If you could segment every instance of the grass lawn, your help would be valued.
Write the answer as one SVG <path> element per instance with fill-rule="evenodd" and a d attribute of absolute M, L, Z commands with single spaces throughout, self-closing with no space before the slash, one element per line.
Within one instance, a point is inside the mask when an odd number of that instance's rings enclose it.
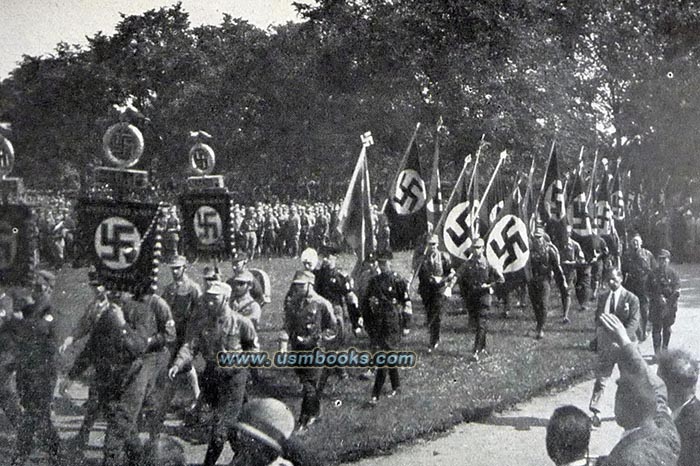
<path fill-rule="evenodd" d="M 544 340 L 534 340 L 534 318 L 528 304 L 524 309 L 514 308 L 509 319 L 502 319 L 499 306 L 494 306 L 489 317 L 488 349 L 491 355 L 476 364 L 468 362 L 474 336 L 468 327 L 468 319 L 458 295 L 451 298 L 444 311 L 440 348 L 433 354 L 427 354 L 428 337 L 422 303 L 413 287 L 414 326 L 411 334 L 403 339 L 404 349 L 416 351 L 419 359 L 415 368 L 401 370 L 402 394 L 392 399 L 383 397 L 375 408 L 368 405 L 372 382 L 359 379 L 360 370 L 351 370 L 349 380 L 340 381 L 332 377 L 326 389 L 322 417 L 301 437 L 312 448 L 321 454 L 327 464 L 354 459 L 389 450 L 397 444 L 444 431 L 460 421 L 480 419 L 490 413 L 529 398 L 550 388 L 565 386 L 589 374 L 595 355 L 586 349 L 593 329 L 592 311 L 581 313 L 573 309 L 570 324 L 561 325 L 559 294 L 553 291 L 551 310 Z M 277 349 L 277 334 L 282 326 L 282 301 L 295 270 L 300 267 L 299 259 L 255 260 L 251 266 L 266 269 L 271 279 L 273 292 L 272 303 L 264 308 L 260 334 L 262 348 L 271 353 Z M 67 334 L 89 301 L 90 292 L 86 283 L 86 269 L 66 269 L 60 272 L 54 302 L 61 324 L 61 339 Z M 275 396 L 286 402 L 298 414 L 301 398 L 297 379 L 291 370 L 272 369 L 261 372 L 262 382 L 251 389 L 252 396 Z M 410 253 L 397 253 L 393 267 L 405 277 L 409 276 Z M 349 271 L 355 261 L 352 256 L 340 256 L 338 265 Z M 350 342 L 352 346 L 365 349 L 368 340 L 363 337 Z M 190 275 L 197 280 L 203 264 L 197 264 L 190 269 Z M 161 269 L 162 284 L 170 280 L 169 273 Z M 227 278 L 232 273 L 227 263 L 222 270 Z M 384 391 L 391 390 L 388 379 Z"/>

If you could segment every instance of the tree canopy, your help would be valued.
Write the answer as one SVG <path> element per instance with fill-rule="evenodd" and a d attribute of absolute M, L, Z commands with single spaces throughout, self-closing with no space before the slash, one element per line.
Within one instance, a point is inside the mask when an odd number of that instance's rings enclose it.
<path fill-rule="evenodd" d="M 512 173 L 526 171 L 532 156 L 544 162 L 551 141 L 556 139 L 564 167 L 573 168 L 581 145 L 612 158 L 620 157 L 639 179 L 659 180 L 661 171 L 683 184 L 700 171 L 700 160 L 695 153 L 700 137 L 692 125 L 700 116 L 699 5 L 691 1 L 630 0 L 577 2 L 559 0 L 321 0 L 312 5 L 297 4 L 304 21 L 262 30 L 226 14 L 219 25 L 192 27 L 180 4 L 121 18 L 113 35 L 95 34 L 84 47 L 60 43 L 51 57 L 26 57 L 0 86 L 0 118 L 13 122 L 13 142 L 18 154 L 17 174 L 36 187 L 59 187 L 75 182 L 76 174 L 99 162 L 102 134 L 115 119 L 110 107 L 131 96 L 150 122 L 143 128 L 147 149 L 140 168 L 151 169 L 161 181 L 187 176 L 188 131 L 204 130 L 212 134 L 218 172 L 228 175 L 232 189 L 251 195 L 281 194 L 335 199 L 341 196 L 360 146 L 359 135 L 370 129 L 377 144 L 370 150 L 370 172 L 381 199 L 417 121 L 424 124 L 417 141 L 427 163 L 439 116 L 449 131 L 442 139 L 443 174 L 448 181 L 456 178 L 464 156 L 474 152 L 482 133 L 493 146 L 486 163 L 495 165 L 497 153 L 506 148 L 513 155 L 506 169 Z"/>

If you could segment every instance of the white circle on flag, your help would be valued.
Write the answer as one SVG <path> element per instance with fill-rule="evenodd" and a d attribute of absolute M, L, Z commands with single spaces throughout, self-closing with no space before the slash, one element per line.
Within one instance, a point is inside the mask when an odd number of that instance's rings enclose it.
<path fill-rule="evenodd" d="M 504 273 L 516 272 L 526 266 L 530 253 L 529 242 L 526 225 L 520 218 L 514 215 L 505 215 L 494 225 L 486 243 L 486 257 L 489 263 L 496 267 Z"/>
<path fill-rule="evenodd" d="M 209 246 L 219 241 L 222 235 L 222 221 L 218 211 L 210 206 L 206 205 L 198 208 L 194 216 L 194 228 L 196 236 L 201 244 Z"/>
<path fill-rule="evenodd" d="M 448 252 L 454 256 L 465 260 L 468 258 L 473 239 L 479 238 L 479 228 L 474 228 L 476 219 L 475 214 L 478 207 L 478 202 L 474 203 L 476 208 L 470 208 L 470 202 L 466 201 L 458 204 L 453 207 L 448 214 L 443 229 L 443 241 Z"/>
<path fill-rule="evenodd" d="M 97 255 L 103 264 L 107 267 L 114 270 L 122 270 L 131 267 L 137 260 L 140 253 L 141 243 L 141 236 L 137 228 L 133 223 L 126 219 L 121 217 L 111 217 L 102 221 L 95 231 L 94 240 L 94 245 Z"/>
<path fill-rule="evenodd" d="M 0 270 L 3 270 L 11 268 L 15 261 L 18 247 L 18 235 L 13 230 L 12 225 L 5 221 L 0 221 Z"/>
<path fill-rule="evenodd" d="M 424 206 L 427 198 L 425 184 L 418 172 L 412 169 L 405 169 L 399 175 L 392 200 L 395 211 L 400 215 L 408 215 L 418 211 Z"/>

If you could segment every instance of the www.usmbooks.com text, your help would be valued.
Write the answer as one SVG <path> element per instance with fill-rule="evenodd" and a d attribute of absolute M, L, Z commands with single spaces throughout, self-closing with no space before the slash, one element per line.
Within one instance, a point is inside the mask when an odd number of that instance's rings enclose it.
<path fill-rule="evenodd" d="M 413 368 L 416 364 L 417 357 L 415 352 L 401 351 L 381 351 L 375 352 L 361 351 L 351 348 L 343 351 L 326 351 L 319 349 L 308 351 L 279 351 L 275 353 L 243 351 L 221 352 L 217 353 L 217 362 L 219 367 L 228 368 L 320 368 L 329 367 L 358 368 Z"/>

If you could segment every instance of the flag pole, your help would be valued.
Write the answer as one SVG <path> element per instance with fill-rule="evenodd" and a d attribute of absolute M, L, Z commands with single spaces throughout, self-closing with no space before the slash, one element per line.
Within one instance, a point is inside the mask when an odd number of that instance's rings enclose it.
<path fill-rule="evenodd" d="M 459 188 L 463 184 L 467 166 L 468 166 L 471 161 L 471 155 L 468 155 L 465 159 L 464 165 L 448 201 L 446 208 L 442 213 L 438 223 L 433 231 L 439 232 L 447 218 L 448 212 L 447 206 L 449 208 Z M 423 252 L 410 280 L 408 285 L 409 289 L 415 280 L 425 260 L 428 249 L 426 244 L 424 247 Z M 485 133 L 483 133 L 476 153 L 476 159 L 469 186 L 467 190 L 471 189 L 470 188 L 482 149 L 488 144 L 485 140 Z"/>
<path fill-rule="evenodd" d="M 597 169 L 598 149 L 596 149 L 594 157 L 594 161 L 591 176 L 588 195 L 586 201 L 586 210 L 588 210 L 589 205 L 593 192 L 595 181 L 595 177 Z"/>
<path fill-rule="evenodd" d="M 543 178 L 541 188 L 537 200 L 534 211 L 539 214 L 539 206 L 542 199 L 549 169 L 552 158 L 553 157 L 556 140 L 557 139 L 553 139 L 551 146 L 545 171 Z M 534 162 L 534 156 L 533 159 Z"/>
<path fill-rule="evenodd" d="M 464 183 L 464 179 L 468 165 L 471 163 L 471 154 L 465 158 L 463 166 L 447 203 L 446 207 L 450 206 L 459 187 Z M 427 251 L 427 245 L 426 245 L 416 268 L 413 272 L 412 277 L 408 284 L 408 288 L 410 289 L 424 262 Z M 437 233 L 444 224 L 447 214 L 447 208 L 442 213 L 437 225 L 433 231 Z M 483 141 L 483 135 L 482 137 L 482 143 Z"/>
<path fill-rule="evenodd" d="M 483 204 L 494 181 L 498 171 L 503 163 L 507 156 L 507 152 L 505 150 L 501 152 L 498 163 L 494 170 L 480 201 L 479 200 L 479 205 L 475 214 L 475 218 L 478 218 Z"/>

